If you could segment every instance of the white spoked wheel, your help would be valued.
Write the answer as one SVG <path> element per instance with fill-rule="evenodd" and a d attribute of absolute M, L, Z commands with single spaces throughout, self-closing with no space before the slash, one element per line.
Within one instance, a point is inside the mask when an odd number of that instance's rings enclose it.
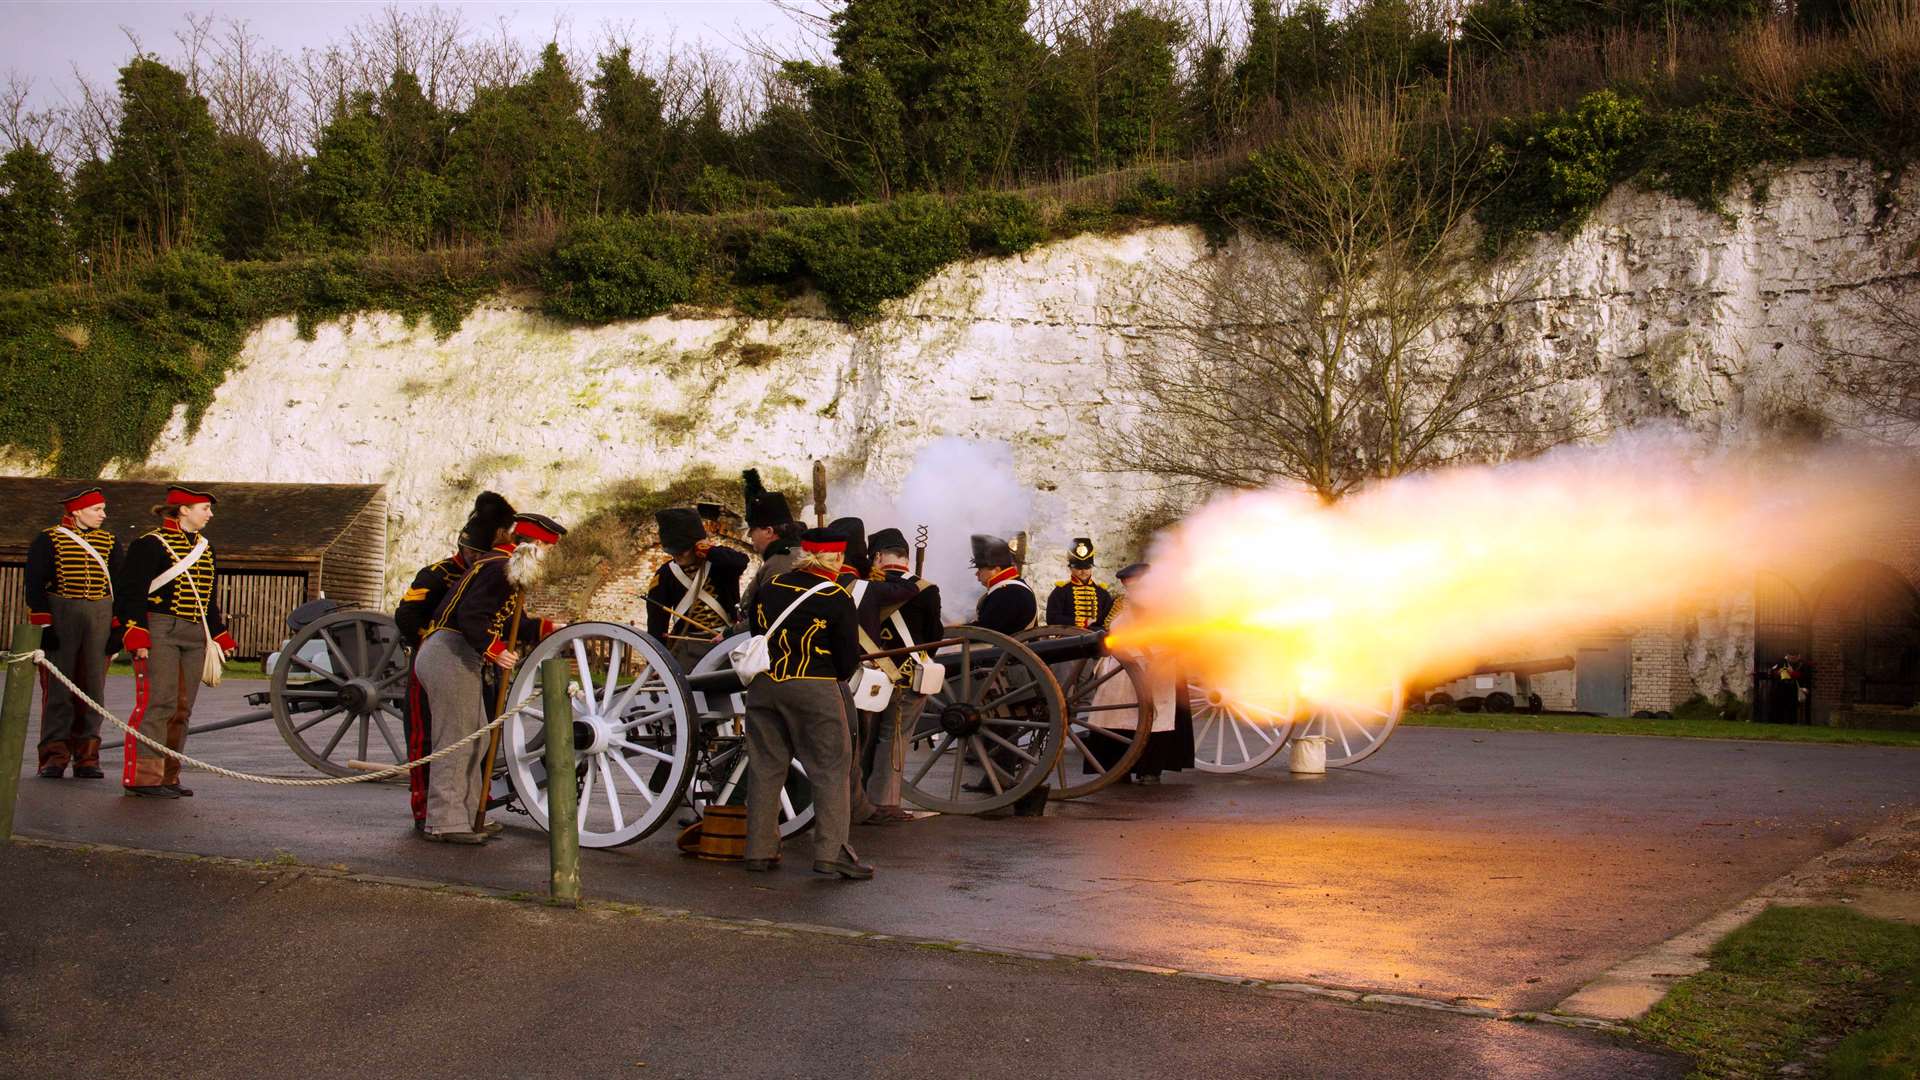
<path fill-rule="evenodd" d="M 1403 715 L 1405 702 L 1404 689 L 1397 687 L 1389 694 L 1383 694 L 1380 701 L 1372 703 L 1315 704 L 1295 728 L 1294 736 L 1323 736 L 1328 740 L 1326 764 L 1330 767 L 1343 767 L 1355 764 L 1375 753 L 1383 746 Z"/>
<path fill-rule="evenodd" d="M 703 816 L 708 805 L 745 806 L 748 764 L 745 740 L 745 694 L 709 695 L 696 691 L 693 698 L 700 715 L 701 744 L 696 754 L 695 774 L 687 789 L 687 800 Z M 813 788 L 798 760 L 791 762 L 781 800 L 779 826 L 782 837 L 799 833 L 814 822 Z M 702 675 L 729 667 L 731 650 L 748 639 L 749 634 L 741 633 L 723 640 L 698 661 L 689 675 Z"/>
<path fill-rule="evenodd" d="M 1276 755 L 1286 743 L 1293 728 L 1293 718 L 1286 713 L 1266 710 L 1236 701 L 1222 691 L 1190 683 L 1187 688 L 1194 735 L 1196 768 L 1204 772 L 1225 774 L 1244 772 L 1262 765 Z"/>
<path fill-rule="evenodd" d="M 539 825 L 548 829 L 547 777 L 543 759 L 548 718 L 544 715 L 540 668 L 545 659 L 569 658 L 569 695 L 576 756 L 577 828 L 583 847 L 613 847 L 640 840 L 669 819 L 679 802 L 691 768 L 695 717 L 692 696 L 676 663 L 658 641 L 628 626 L 610 623 L 581 623 L 562 628 L 526 655 L 517 669 L 508 697 L 511 715 L 503 727 L 504 752 L 514 793 Z"/>

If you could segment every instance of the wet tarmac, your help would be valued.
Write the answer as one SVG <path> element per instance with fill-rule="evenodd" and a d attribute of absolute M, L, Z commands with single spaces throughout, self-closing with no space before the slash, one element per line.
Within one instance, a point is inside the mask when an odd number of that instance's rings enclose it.
<path fill-rule="evenodd" d="M 1278 762 L 1239 777 L 1181 773 L 1154 787 L 1121 786 L 1051 808 L 1044 819 L 939 817 L 892 827 L 856 829 L 855 844 L 881 871 L 873 883 L 840 885 L 809 874 L 801 841 L 783 872 L 761 876 L 679 855 L 668 827 L 629 847 L 585 853 L 582 873 L 588 895 L 719 914 L 797 921 L 1250 976 L 1396 991 L 1511 1009 L 1546 1009 L 1594 975 L 1742 898 L 1803 861 L 1920 804 L 1920 750 L 1478 731 L 1408 728 L 1359 767 L 1312 779 L 1292 779 Z M 506 814 L 507 835 L 479 850 L 421 843 L 409 827 L 404 788 L 390 783 L 297 791 L 192 774 L 197 798 L 166 802 L 120 798 L 117 782 L 24 781 L 17 826 L 22 835 L 251 858 L 290 857 L 372 873 L 540 892 L 546 884 L 546 839 L 526 818 Z M 268 724 L 199 736 L 188 749 L 227 766 L 290 776 L 311 776 Z M 203 719 L 245 711 L 242 695 L 265 684 L 235 681 L 204 694 Z M 110 689 L 109 706 L 124 710 L 130 691 L 123 678 Z"/>
<path fill-rule="evenodd" d="M 1370 1077 L 1415 1080 L 1671 1080 L 1687 1074 L 1685 1060 L 1603 1033 L 1413 1010 L 1356 1006 L 1188 979 L 883 942 L 593 910 L 573 912 L 237 865 L 0 844 L 0 1024 L 0 1080 L 310 1077 L 508 1078 L 930 1078 Z"/>

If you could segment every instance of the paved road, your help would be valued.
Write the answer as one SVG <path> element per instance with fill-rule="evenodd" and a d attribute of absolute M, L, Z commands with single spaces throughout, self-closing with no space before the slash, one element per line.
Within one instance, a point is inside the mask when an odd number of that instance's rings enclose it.
<path fill-rule="evenodd" d="M 1619 1080 L 1682 1076 L 1683 1063 L 1608 1037 L 1552 1027 L 1353 1007 L 1162 977 L 804 934 L 730 929 L 602 912 L 581 913 L 202 863 L 0 845 L 0 1076 L 10 1080 L 179 1076 L 216 1080 L 280 1076 L 791 1078 L 931 1077 L 1403 1077 L 1432 1080 L 1526 1077 Z"/>
<path fill-rule="evenodd" d="M 763 876 L 679 857 L 666 830 L 628 848 L 587 853 L 583 871 L 588 895 L 682 908 L 1115 958 L 1196 970 L 1398 991 L 1516 1009 L 1546 1008 L 1603 970 L 1742 898 L 1804 860 L 1920 803 L 1920 750 L 1467 731 L 1408 728 L 1360 768 L 1297 781 L 1276 766 L 1239 778 L 1186 773 L 1157 788 L 1122 787 L 1055 808 L 1046 819 L 936 818 L 886 829 L 856 829 L 856 845 L 882 869 L 873 884 L 836 886 L 805 872 L 803 848 L 785 872 Z M 407 827 L 404 790 L 383 784 L 295 792 L 200 777 L 198 798 L 167 803 L 125 799 L 108 783 L 26 781 L 18 819 L 25 835 L 256 858 L 284 851 L 306 863 L 539 892 L 545 888 L 545 836 L 510 815 L 508 836 L 480 850 L 421 844 Z M 223 763 L 306 776 L 269 725 L 207 735 L 190 748 Z M 250 684 L 228 683 L 202 714 L 227 715 Z M 126 686 L 114 685 L 111 704 L 125 707 Z"/>

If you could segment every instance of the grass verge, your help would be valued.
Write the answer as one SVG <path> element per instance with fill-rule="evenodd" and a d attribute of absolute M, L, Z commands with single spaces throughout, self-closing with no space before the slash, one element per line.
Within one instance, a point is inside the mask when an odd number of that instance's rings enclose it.
<path fill-rule="evenodd" d="M 1693 1058 L 1696 1077 L 1737 1079 L 1779 1076 L 1787 1065 L 1795 1074 L 1852 1078 L 1913 1077 L 1920 1068 L 1920 927 L 1872 918 L 1838 907 L 1773 907 L 1713 947 L 1710 969 L 1684 980 L 1636 1026 L 1642 1036 Z"/>
<path fill-rule="evenodd" d="M 263 661 L 259 659 L 250 660 L 229 660 L 224 667 L 224 678 L 266 681 L 270 676 L 263 670 Z M 108 672 L 109 676 L 133 676 L 133 668 L 130 662 L 115 661 L 109 665 Z"/>
<path fill-rule="evenodd" d="M 1695 719 L 1650 720 L 1607 717 L 1549 715 L 1436 713 L 1409 713 L 1400 721 L 1403 725 L 1498 731 L 1528 731 L 1697 738 L 1920 747 L 1920 732 L 1910 731 L 1859 729 Z"/>

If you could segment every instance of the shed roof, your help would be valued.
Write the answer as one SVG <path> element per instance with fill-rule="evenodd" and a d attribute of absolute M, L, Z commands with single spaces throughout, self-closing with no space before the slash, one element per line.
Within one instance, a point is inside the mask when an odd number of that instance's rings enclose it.
<path fill-rule="evenodd" d="M 188 486 L 212 492 L 217 497 L 216 516 L 207 533 L 218 546 L 223 561 L 291 563 L 318 560 L 381 492 L 380 485 L 326 484 L 232 483 L 180 481 Z M 149 507 L 161 502 L 171 481 L 124 481 L 0 476 L 0 559 L 21 560 L 33 536 L 59 519 L 61 496 L 76 489 L 99 485 L 108 500 L 108 528 L 127 541 L 153 527 Z"/>

